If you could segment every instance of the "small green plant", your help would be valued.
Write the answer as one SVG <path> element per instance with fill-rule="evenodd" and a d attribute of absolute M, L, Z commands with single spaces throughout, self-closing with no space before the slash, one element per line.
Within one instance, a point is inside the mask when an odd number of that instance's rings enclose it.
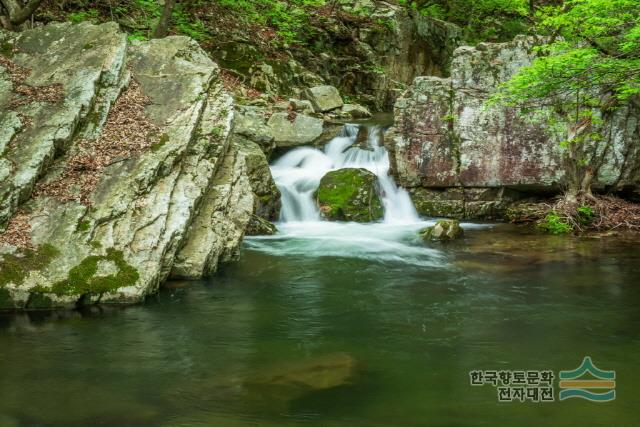
<path fill-rule="evenodd" d="M 127 37 L 129 42 L 130 41 L 137 41 L 135 40 L 143 41 L 148 39 L 147 35 L 143 32 L 138 30 L 131 32 Z"/>
<path fill-rule="evenodd" d="M 538 224 L 538 228 L 548 233 L 556 235 L 565 234 L 569 233 L 573 231 L 573 227 L 562 217 L 555 211 L 550 211 Z"/>
<path fill-rule="evenodd" d="M 590 205 L 583 205 L 577 208 L 577 217 L 581 224 L 584 225 L 589 225 L 593 220 L 595 216 L 595 213 Z"/>
<path fill-rule="evenodd" d="M 75 12 L 70 13 L 67 17 L 70 22 L 75 23 L 79 23 L 85 21 L 95 21 L 99 16 L 98 10 L 94 8 L 91 8 L 85 11 Z"/>

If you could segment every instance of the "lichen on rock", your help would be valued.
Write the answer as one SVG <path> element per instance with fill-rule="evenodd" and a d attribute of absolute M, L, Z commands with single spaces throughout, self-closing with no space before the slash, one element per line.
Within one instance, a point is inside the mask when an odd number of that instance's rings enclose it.
<path fill-rule="evenodd" d="M 10 60 L 31 71 L 25 83 L 36 86 L 58 83 L 64 86 L 64 100 L 53 107 L 36 102 L 29 112 L 24 105 L 10 107 L 0 115 L 0 136 L 4 148 L 0 160 L 9 159 L 12 165 L 0 187 L 0 226 L 15 216 L 19 206 L 24 214 L 10 243 L 0 238 L 0 270 L 2 274 L 2 304 L 14 308 L 72 307 L 79 304 L 139 302 L 152 292 L 184 261 L 185 248 L 200 244 L 209 257 L 199 266 L 200 276 L 215 270 L 217 263 L 234 259 L 255 203 L 244 158 L 230 142 L 234 103 L 223 87 L 218 68 L 194 41 L 184 36 L 130 43 L 114 24 L 53 24 L 19 33 L 15 45 L 18 50 Z M 192 230 L 202 224 L 205 213 L 216 213 L 208 218 L 208 226 L 215 231 L 208 239 L 194 241 Z M 29 113 L 32 121 L 30 129 L 15 128 L 22 113 Z M 7 96 L 0 83 L 0 105 L 8 106 Z M 58 248 L 53 262 L 45 256 L 51 246 Z M 44 63 L 55 58 L 55 63 L 45 70 Z"/>
<path fill-rule="evenodd" d="M 395 104 L 395 123 L 386 140 L 390 153 L 391 168 L 399 183 L 411 191 L 418 209 L 426 215 L 465 218 L 503 218 L 509 204 L 523 198 L 539 195 L 545 197 L 561 191 L 566 182 L 565 168 L 566 160 L 561 142 L 567 138 L 561 130 L 567 126 L 554 126 L 554 113 L 550 109 L 533 115 L 525 115 L 515 108 L 487 103 L 492 94 L 523 67 L 530 64 L 538 53 L 534 47 L 542 41 L 535 37 L 518 36 L 513 41 L 504 43 L 482 43 L 475 47 L 461 46 L 453 54 L 450 78 L 427 76 L 417 78 Z M 639 136 L 640 110 L 629 105 L 607 119 L 613 136 L 611 146 L 592 146 L 589 154 L 601 159 L 593 185 L 595 189 L 630 189 L 640 187 L 640 151 L 635 148 Z"/>

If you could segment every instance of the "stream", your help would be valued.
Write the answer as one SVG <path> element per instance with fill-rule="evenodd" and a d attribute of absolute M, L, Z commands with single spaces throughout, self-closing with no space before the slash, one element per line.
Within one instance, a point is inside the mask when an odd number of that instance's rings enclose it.
<path fill-rule="evenodd" d="M 366 147 L 354 148 L 359 127 L 352 125 L 322 149 L 306 147 L 291 150 L 275 161 L 271 169 L 284 198 L 277 235 L 246 238 L 240 261 L 225 266 L 214 278 L 199 282 L 172 282 L 142 305 L 131 307 L 92 307 L 85 310 L 0 314 L 0 427 L 44 426 L 229 427 L 243 426 L 404 427 L 512 425 L 525 426 L 633 426 L 640 418 L 637 402 L 640 344 L 640 255 L 636 236 L 621 234 L 613 238 L 552 236 L 507 224 L 463 223 L 465 238 L 445 245 L 424 245 L 416 232 L 435 221 L 418 217 L 405 190 L 398 188 L 388 174 L 388 154 L 380 142 L 384 128 L 372 125 Z M 616 371 L 616 400 L 601 404 L 573 398 L 545 403 L 499 403 L 493 385 L 471 386 L 469 372 L 478 370 L 574 370 L 586 355 L 601 369 Z M 363 167 L 378 175 L 385 212 L 384 220 L 373 224 L 323 222 L 312 196 L 325 172 L 344 167 Z"/>

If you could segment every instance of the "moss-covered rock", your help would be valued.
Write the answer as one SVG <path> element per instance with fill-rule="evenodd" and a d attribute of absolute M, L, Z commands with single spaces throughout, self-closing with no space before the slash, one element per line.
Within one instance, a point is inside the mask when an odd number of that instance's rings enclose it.
<path fill-rule="evenodd" d="M 14 253 L 0 255 L 0 288 L 10 284 L 19 285 L 23 283 L 25 278 L 30 272 L 39 270 L 47 266 L 55 257 L 59 255 L 59 251 L 54 247 L 48 244 L 46 244 L 36 249 L 26 249 L 18 251 Z"/>
<path fill-rule="evenodd" d="M 459 221 L 455 220 L 438 220 L 434 226 L 428 227 L 420 231 L 421 237 L 426 241 L 445 241 L 457 239 L 463 236 L 463 230 L 460 226 Z"/>
<path fill-rule="evenodd" d="M 50 289 L 45 288 L 41 289 L 44 292 L 50 292 L 59 296 L 64 295 L 73 295 L 100 294 L 108 292 L 112 292 L 121 287 L 133 286 L 139 280 L 139 274 L 137 270 L 125 261 L 122 252 L 112 249 L 108 249 L 105 256 L 92 255 L 87 257 L 79 264 L 70 270 L 67 278 L 53 284 Z M 103 265 L 107 265 L 106 269 Z"/>
<path fill-rule="evenodd" d="M 327 219 L 333 221 L 347 220 L 346 221 L 366 222 L 380 220 L 383 216 L 383 209 L 381 200 L 378 193 L 378 185 L 376 176 L 368 170 L 359 168 L 346 168 L 327 173 L 321 180 L 316 194 L 321 213 Z"/>

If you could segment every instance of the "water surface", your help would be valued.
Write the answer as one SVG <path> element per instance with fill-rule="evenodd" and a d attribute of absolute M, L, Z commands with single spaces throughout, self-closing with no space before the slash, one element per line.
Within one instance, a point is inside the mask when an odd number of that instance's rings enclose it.
<path fill-rule="evenodd" d="M 640 256 L 637 238 L 583 238 L 543 236 L 505 225 L 465 225 L 466 238 L 453 244 L 425 246 L 414 238 L 418 224 L 401 226 L 382 224 L 366 227 L 354 224 L 317 225 L 308 229 L 287 223 L 279 236 L 247 240 L 240 262 L 226 266 L 217 277 L 205 282 L 175 282 L 143 305 L 122 309 L 95 309 L 84 312 L 32 313 L 0 316 L 0 426 L 301 426 L 511 426 L 634 426 L 640 418 L 638 359 L 640 352 Z M 498 403 L 493 387 L 470 387 L 468 373 L 474 369 L 574 369 L 586 354 L 591 356 L 600 369 L 617 370 L 617 401 L 601 404 L 575 400 L 545 404 L 523 403 Z"/>

